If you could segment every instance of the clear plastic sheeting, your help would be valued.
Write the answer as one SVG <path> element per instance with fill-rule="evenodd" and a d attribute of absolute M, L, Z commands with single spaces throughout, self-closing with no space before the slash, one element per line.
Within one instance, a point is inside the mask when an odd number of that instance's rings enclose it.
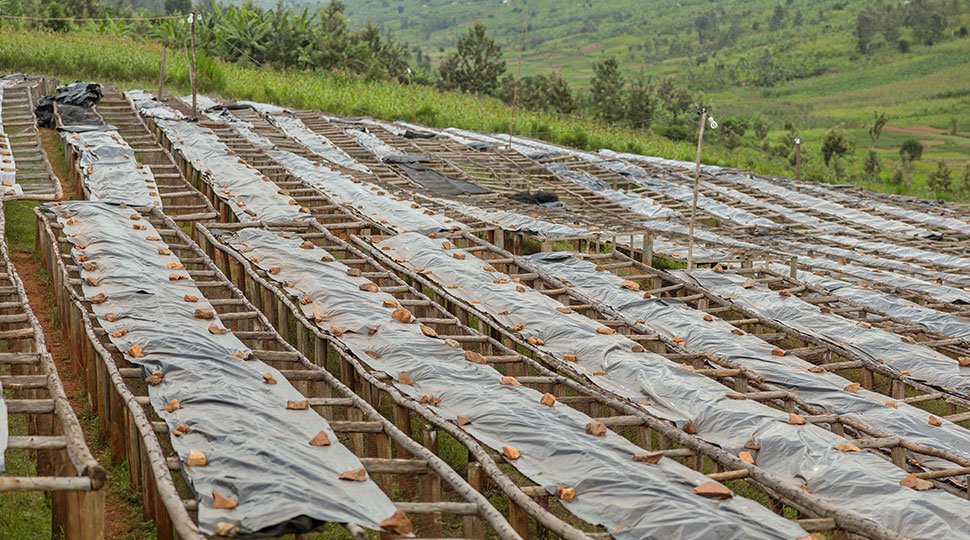
<path fill-rule="evenodd" d="M 816 496 L 914 538 L 966 537 L 970 534 L 969 503 L 942 492 L 917 493 L 898 484 L 908 474 L 871 453 L 840 453 L 836 447 L 849 441 L 816 426 L 787 424 L 788 414 L 751 400 L 729 400 L 728 389 L 710 378 L 685 370 L 675 363 L 651 352 L 632 352 L 637 345 L 624 335 L 603 333 L 601 325 L 574 312 L 562 313 L 563 305 L 534 289 L 522 288 L 501 272 L 490 272 L 488 263 L 470 256 L 457 260 L 437 241 L 409 233 L 380 241 L 378 247 L 413 270 L 434 269 L 427 277 L 490 316 L 506 328 L 516 328 L 522 339 L 532 339 L 536 346 L 568 363 L 565 354 L 576 355 L 575 369 L 605 389 L 631 399 L 652 412 L 684 426 L 688 420 L 694 424 L 697 436 L 736 454 L 752 439 L 760 446 L 756 465 L 797 485 L 804 485 Z"/>
<path fill-rule="evenodd" d="M 585 521 L 604 526 L 616 539 L 669 538 L 774 538 L 791 540 L 803 534 L 799 526 L 740 496 L 720 502 L 693 495 L 692 488 L 710 479 L 667 458 L 654 465 L 632 462 L 632 455 L 643 450 L 611 431 L 600 437 L 587 434 L 585 426 L 593 419 L 558 402 L 551 407 L 540 403 L 541 392 L 526 387 L 503 384 L 502 375 L 491 366 L 467 361 L 462 350 L 448 345 L 445 340 L 425 335 L 416 320 L 404 323 L 392 318 L 397 301 L 390 294 L 360 290 L 369 280 L 348 275 L 348 268 L 320 248 L 304 249 L 300 238 L 286 238 L 262 229 L 244 229 L 226 241 L 264 270 L 277 265 L 280 272 L 268 274 L 295 298 L 310 298 L 311 303 L 300 302 L 305 316 L 321 320 L 320 324 L 374 370 L 386 372 L 397 389 L 414 400 L 431 396 L 429 408 L 443 417 L 457 421 L 459 415 L 471 420 L 461 428 L 499 453 L 505 445 L 517 449 L 522 457 L 505 461 L 553 494 L 558 486 L 573 487 L 577 493 L 575 499 L 561 501 L 564 507 Z M 411 233 L 404 237 L 409 243 L 426 237 Z"/>
<path fill-rule="evenodd" d="M 214 534 L 219 522 L 238 526 L 241 534 L 277 535 L 310 530 L 325 522 L 350 523 L 373 529 L 396 510 L 374 481 L 350 482 L 339 479 L 342 473 L 363 467 L 316 411 L 288 409 L 288 402 L 302 402 L 305 398 L 275 369 L 262 362 L 226 328 L 176 257 L 172 256 L 154 228 L 131 210 L 101 203 L 69 202 L 45 210 L 56 215 L 72 245 L 71 257 L 81 268 L 82 290 L 103 329 L 129 362 L 142 367 L 143 377 L 157 377 L 157 384 L 147 385 L 151 405 L 167 426 L 185 478 L 199 501 L 199 527 L 205 534 Z M 214 508 L 215 492 L 239 503 L 235 509 Z M 308 443 L 322 432 L 330 438 L 330 446 L 315 446 Z M 276 384 L 266 384 L 264 374 L 274 377 Z M 206 464 L 188 462 L 204 456 Z"/>
<path fill-rule="evenodd" d="M 556 162 L 543 163 L 547 169 L 558 177 L 580 185 L 603 196 L 608 199 L 619 204 L 625 208 L 651 219 L 682 218 L 677 212 L 653 199 L 646 196 L 640 196 L 611 188 L 609 184 L 596 178 L 585 171 L 578 171 L 571 168 L 566 163 Z"/>
<path fill-rule="evenodd" d="M 970 340 L 970 318 L 962 317 L 919 305 L 898 296 L 862 287 L 845 281 L 817 275 L 811 272 L 799 271 L 796 278 L 803 282 L 821 287 L 845 299 L 874 310 L 905 321 L 915 323 L 934 331 L 948 336 Z M 771 270 L 788 273 L 788 267 L 781 268 L 777 265 L 770 265 Z"/>
<path fill-rule="evenodd" d="M 168 111 L 177 111 L 159 103 L 143 92 L 134 91 L 125 94 L 135 102 L 138 110 L 158 112 L 163 117 L 155 117 L 155 123 L 172 145 L 203 177 L 205 182 L 211 185 L 215 194 L 227 203 L 238 220 L 242 222 L 257 220 L 272 222 L 299 221 L 310 218 L 308 210 L 300 207 L 296 200 L 281 193 L 273 182 L 232 152 L 212 130 L 200 126 L 193 122 L 165 119 Z"/>
<path fill-rule="evenodd" d="M 134 206 L 149 206 L 162 207 L 162 201 L 150 166 L 138 163 L 134 151 L 116 130 L 103 131 L 94 130 L 74 132 L 61 132 L 63 139 L 75 149 L 78 155 L 76 165 L 90 200 L 117 204 L 124 203 Z"/>
<path fill-rule="evenodd" d="M 286 135 L 318 156 L 329 162 L 345 168 L 365 173 L 371 173 L 370 169 L 357 161 L 325 137 L 309 129 L 299 118 L 286 114 L 269 114 L 265 117 Z"/>
<path fill-rule="evenodd" d="M 799 398 L 829 413 L 847 417 L 882 431 L 929 447 L 953 452 L 970 459 L 970 431 L 944 419 L 940 428 L 929 425 L 927 412 L 900 401 L 892 400 L 893 407 L 886 406 L 887 396 L 861 388 L 851 392 L 846 390 L 852 382 L 831 372 L 812 373 L 813 364 L 791 354 L 777 356 L 775 346 L 751 334 L 736 335 L 734 326 L 724 320 L 708 316 L 702 311 L 691 308 L 675 298 L 643 298 L 642 294 L 625 288 L 623 278 L 607 271 L 596 271 L 594 264 L 570 253 L 553 252 L 536 254 L 525 258 L 529 263 L 547 275 L 567 283 L 591 303 L 607 306 L 620 314 L 628 321 L 637 322 L 670 339 L 679 339 L 690 352 L 698 354 L 712 354 L 741 366 L 775 386 L 792 392 Z M 925 466 L 933 466 L 933 458 L 920 457 Z M 944 461 L 940 467 L 953 466 Z"/>
<path fill-rule="evenodd" d="M 320 164 L 315 164 L 298 155 L 285 151 L 276 150 L 267 152 L 274 160 L 295 177 L 337 203 L 351 208 L 370 220 L 386 225 L 396 232 L 408 232 L 415 231 L 424 234 L 466 228 L 463 224 L 444 216 L 435 214 L 412 201 L 400 200 L 389 195 L 379 186 L 351 178 Z"/>
<path fill-rule="evenodd" d="M 652 175 L 641 167 L 622 161 L 619 154 L 606 150 L 601 150 L 600 154 L 606 158 L 594 162 L 599 166 L 622 175 L 639 185 L 660 193 L 690 207 L 693 203 L 693 191 L 691 187 L 661 179 Z M 743 226 L 752 226 L 773 229 L 781 226 L 770 219 L 761 217 L 739 208 L 735 208 L 700 193 L 697 199 L 697 207 L 719 218 L 733 222 Z"/>
<path fill-rule="evenodd" d="M 833 313 L 823 313 L 817 307 L 794 296 L 783 296 L 762 286 L 744 288 L 745 277 L 736 274 L 718 273 L 711 270 L 699 269 L 690 271 L 675 271 L 674 274 L 767 319 L 772 320 L 795 331 L 828 342 L 901 373 L 906 372 L 904 378 L 915 380 L 964 396 L 970 395 L 970 368 L 961 368 L 956 360 L 927 347 L 903 341 L 900 336 L 874 327 L 866 327 Z"/>

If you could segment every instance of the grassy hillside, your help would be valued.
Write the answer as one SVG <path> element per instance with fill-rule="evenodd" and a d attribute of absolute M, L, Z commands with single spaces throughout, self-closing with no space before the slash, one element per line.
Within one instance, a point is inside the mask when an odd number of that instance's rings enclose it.
<path fill-rule="evenodd" d="M 854 43 L 849 35 L 833 35 L 789 44 L 786 55 L 825 58 L 826 71 L 816 76 L 789 81 L 769 88 L 720 84 L 694 91 L 703 92 L 719 119 L 764 117 L 773 128 L 768 137 L 772 144 L 783 135 L 785 122 L 793 122 L 803 139 L 804 177 L 832 182 L 834 174 L 823 165 L 819 150 L 825 133 L 832 125 L 843 124 L 855 149 L 845 161 L 850 180 L 874 189 L 923 196 L 936 196 L 925 187 L 926 177 L 938 159 L 947 160 L 956 178 L 970 158 L 970 63 L 970 39 L 953 38 L 934 46 L 914 46 L 907 55 L 884 46 L 865 56 L 850 54 Z M 278 72 L 226 64 L 203 58 L 201 82 L 206 91 L 221 93 L 227 97 L 273 101 L 295 107 L 314 108 L 344 115 L 372 115 L 390 119 L 405 119 L 437 126 L 455 126 L 484 131 L 506 131 L 511 115 L 510 109 L 497 100 L 437 91 L 426 87 L 364 81 L 346 76 L 305 72 Z M 156 85 L 160 48 L 152 43 L 84 33 L 52 34 L 6 30 L 0 33 L 0 71 L 22 70 L 59 76 L 63 79 L 85 78 L 151 88 Z M 670 141 L 650 132 L 610 127 L 582 117 L 519 112 L 515 131 L 551 141 L 588 149 L 609 148 L 693 160 L 692 143 Z M 713 136 L 705 152 L 705 162 L 743 167 L 760 172 L 794 175 L 788 161 L 760 151 L 760 142 L 749 130 L 740 147 L 730 151 Z M 863 157 L 869 144 L 867 128 L 874 111 L 884 111 L 891 118 L 877 148 L 884 170 L 879 181 L 861 182 Z M 908 138 L 918 138 L 927 146 L 922 161 L 916 162 L 913 178 L 901 186 L 885 183 L 898 159 L 898 146 Z M 188 82 L 183 57 L 170 55 L 169 81 L 184 92 Z M 718 79 L 718 70 L 712 61 L 682 72 L 680 76 L 701 82 Z M 673 72 L 679 59 L 669 58 L 653 67 L 658 74 Z M 958 134 L 949 136 L 946 131 L 953 117 L 958 121 Z M 942 196 L 966 201 L 967 192 Z"/>
<path fill-rule="evenodd" d="M 593 62 L 615 54 L 628 77 L 641 71 L 655 81 L 672 76 L 713 106 L 715 116 L 752 122 L 761 117 L 771 125 L 768 142 L 775 145 L 790 123 L 804 139 L 805 177 L 833 181 L 836 175 L 823 165 L 819 150 L 826 131 L 842 124 L 854 148 L 844 161 L 848 180 L 876 189 L 966 200 L 970 193 L 938 194 L 926 190 L 927 177 L 941 159 L 952 169 L 955 185 L 970 160 L 970 58 L 970 38 L 958 36 L 960 27 L 970 26 L 970 0 L 939 0 L 948 21 L 943 40 L 932 46 L 923 44 L 905 27 L 900 36 L 909 49 L 902 53 L 898 44 L 876 35 L 867 54 L 858 53 L 853 35 L 859 10 L 874 3 L 861 0 L 680 0 L 674 4 L 668 0 L 362 0 L 346 3 L 354 26 L 373 22 L 437 62 L 476 19 L 483 21 L 504 50 L 509 71 L 515 73 L 523 26 L 528 22 L 521 75 L 560 72 L 577 89 L 588 85 Z M 793 176 L 794 172 L 786 160 L 761 151 L 762 140 L 749 131 L 726 159 L 734 164 Z M 875 147 L 883 171 L 877 181 L 863 181 L 863 162 L 871 143 L 867 131 L 876 112 L 885 112 L 890 121 Z M 899 145 L 913 137 L 925 145 L 923 159 L 914 163 L 905 186 L 886 185 L 899 161 Z M 287 0 L 286 5 L 316 9 L 325 2 L 319 0 Z M 266 7 L 275 6 L 275 0 L 256 1 Z M 958 133 L 948 134 L 955 120 Z M 880 5 L 902 5 L 888 0 Z"/>

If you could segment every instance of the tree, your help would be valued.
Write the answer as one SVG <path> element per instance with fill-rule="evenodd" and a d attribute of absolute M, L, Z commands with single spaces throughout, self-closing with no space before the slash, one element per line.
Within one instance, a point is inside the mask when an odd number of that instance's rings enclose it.
<path fill-rule="evenodd" d="M 907 4 L 905 19 L 906 26 L 912 28 L 915 38 L 924 44 L 931 45 L 943 39 L 946 27 L 946 18 L 939 10 L 937 5 L 927 0 L 910 0 Z"/>
<path fill-rule="evenodd" d="M 649 80 L 645 79 L 642 73 L 629 85 L 626 93 L 625 106 L 626 108 L 625 115 L 627 123 L 632 127 L 636 129 L 645 129 L 651 126 L 656 106 L 656 101 L 653 94 L 654 89 Z"/>
<path fill-rule="evenodd" d="M 593 64 L 594 75 L 591 81 L 590 97 L 592 110 L 602 119 L 611 123 L 619 122 L 624 117 L 623 94 L 624 80 L 619 68 L 616 58 L 612 56 L 604 60 Z"/>
<path fill-rule="evenodd" d="M 927 187 L 932 191 L 938 194 L 950 192 L 952 187 L 951 185 L 952 181 L 950 169 L 942 159 L 937 164 L 937 169 L 930 173 L 927 184 Z"/>
<path fill-rule="evenodd" d="M 831 161 L 842 157 L 850 151 L 850 146 L 845 133 L 841 126 L 836 126 L 828 131 L 823 141 L 821 152 L 826 166 L 829 166 Z"/>
<path fill-rule="evenodd" d="M 964 165 L 960 180 L 959 191 L 966 196 L 970 195 L 970 162 Z"/>
<path fill-rule="evenodd" d="M 904 162 L 912 162 L 921 159 L 924 148 L 923 144 L 919 141 L 915 139 L 908 139 L 900 147 L 899 153 Z"/>
<path fill-rule="evenodd" d="M 769 31 L 776 31 L 780 29 L 784 26 L 784 19 L 786 15 L 785 8 L 780 4 L 775 6 L 772 16 L 769 21 Z"/>
<path fill-rule="evenodd" d="M 178 13 L 183 14 L 191 12 L 192 4 L 191 0 L 165 0 L 165 12 L 168 14 Z"/>
<path fill-rule="evenodd" d="M 959 130 L 958 122 L 956 117 L 951 117 L 950 128 L 949 126 L 948 134 L 951 135 L 957 135 Z"/>
<path fill-rule="evenodd" d="M 878 176 L 881 169 L 877 154 L 874 150 L 870 149 L 867 154 L 864 164 L 864 172 L 868 180 L 875 180 Z"/>
<path fill-rule="evenodd" d="M 497 96 L 507 103 L 511 104 L 514 96 L 517 105 L 527 109 L 541 111 L 560 113 L 571 113 L 575 108 L 575 102 L 568 84 L 560 74 L 556 73 L 551 75 L 542 75 L 528 76 L 520 79 L 516 91 L 516 80 L 512 75 L 508 75 L 503 78 L 497 90 Z"/>
<path fill-rule="evenodd" d="M 443 86 L 449 89 L 456 89 L 466 92 L 488 94 L 493 94 L 497 89 L 499 78 L 505 70 L 506 65 L 502 58 L 501 47 L 491 38 L 486 35 L 486 26 L 480 22 L 476 22 L 466 35 L 458 40 L 457 51 L 449 55 L 439 68 Z"/>
<path fill-rule="evenodd" d="M 874 113 L 874 121 L 868 132 L 874 146 L 877 143 L 882 131 L 888 120 L 884 113 Z"/>
<path fill-rule="evenodd" d="M 895 185 L 901 185 L 905 183 L 908 178 L 908 174 L 906 169 L 905 162 L 898 165 L 894 170 L 890 178 L 890 182 Z"/>
<path fill-rule="evenodd" d="M 854 32 L 856 40 L 856 47 L 859 52 L 864 53 L 869 52 L 871 39 L 879 33 L 882 25 L 882 16 L 878 13 L 874 7 L 867 5 L 860 10 L 857 16 Z"/>
<path fill-rule="evenodd" d="M 756 135 L 759 141 L 764 139 L 768 134 L 770 130 L 770 125 L 761 114 L 756 116 L 753 126 Z"/>
<path fill-rule="evenodd" d="M 656 95 L 666 110 L 673 118 L 676 121 L 681 113 L 685 111 L 690 106 L 692 99 L 690 95 L 684 88 L 680 86 L 671 78 L 664 78 L 658 85 L 656 89 Z"/>

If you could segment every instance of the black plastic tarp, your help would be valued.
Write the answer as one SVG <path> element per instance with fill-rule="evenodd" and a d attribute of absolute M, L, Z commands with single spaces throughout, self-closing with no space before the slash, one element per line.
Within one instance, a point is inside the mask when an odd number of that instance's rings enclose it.
<path fill-rule="evenodd" d="M 740 496 L 726 501 L 714 501 L 694 495 L 691 488 L 709 479 L 667 458 L 654 465 L 633 462 L 631 456 L 642 449 L 610 431 L 600 438 L 586 433 L 585 427 L 591 418 L 558 402 L 552 407 L 540 404 L 541 393 L 524 386 L 502 385 L 502 375 L 490 366 L 467 361 L 462 350 L 449 345 L 442 339 L 425 336 L 416 320 L 405 324 L 392 318 L 394 296 L 360 290 L 369 280 L 348 275 L 348 269 L 322 248 L 304 249 L 300 237 L 285 238 L 263 229 L 243 229 L 226 241 L 265 270 L 277 265 L 281 270 L 268 276 L 282 285 L 294 299 L 310 298 L 311 302 L 301 304 L 305 316 L 321 318 L 319 323 L 371 367 L 389 374 L 395 387 L 416 401 L 422 396 L 441 398 L 428 406 L 442 417 L 456 420 L 459 414 L 472 420 L 462 428 L 484 444 L 500 452 L 503 446 L 514 446 L 522 456 L 508 463 L 553 494 L 559 485 L 576 488 L 577 498 L 562 503 L 567 509 L 586 521 L 604 525 L 616 539 L 673 538 L 794 538 L 803 534 L 797 525 Z M 413 233 L 404 238 L 432 240 Z M 399 382 L 405 373 L 414 384 Z"/>
<path fill-rule="evenodd" d="M 969 503 L 940 491 L 918 494 L 898 484 L 907 473 L 870 452 L 842 453 L 836 447 L 851 442 L 817 426 L 787 424 L 788 414 L 751 400 L 733 400 L 727 397 L 729 389 L 707 377 L 682 369 L 670 360 L 649 352 L 632 352 L 635 342 L 619 334 L 605 335 L 599 332 L 600 324 L 574 312 L 562 314 L 563 305 L 534 289 L 519 287 L 508 275 L 488 270 L 486 262 L 470 255 L 456 260 L 438 241 L 408 233 L 379 242 L 380 249 L 412 269 L 434 269 L 427 277 L 477 308 L 507 328 L 516 328 L 523 339 L 534 337 L 544 341 L 538 347 L 565 361 L 565 353 L 577 356 L 573 366 L 593 383 L 641 404 L 654 413 L 682 425 L 693 422 L 697 436 L 736 454 L 751 439 L 760 445 L 756 465 L 796 484 L 805 485 L 813 494 L 866 516 L 911 538 L 967 537 L 970 533 Z"/>
<path fill-rule="evenodd" d="M 215 334 L 209 327 L 226 328 L 216 315 L 209 319 L 195 317 L 197 310 L 215 311 L 174 256 L 160 254 L 166 246 L 155 229 L 145 219 L 134 219 L 132 210 L 101 203 L 67 202 L 44 210 L 55 215 L 73 246 L 72 256 L 77 263 L 96 266 L 89 271 L 82 266 L 83 294 L 90 301 L 103 293 L 105 301 L 90 304 L 101 326 L 128 361 L 141 366 L 146 377 L 156 370 L 163 374 L 160 384 L 147 387 L 152 406 L 169 428 L 172 444 L 179 457 L 183 474 L 199 500 L 199 529 L 212 535 L 221 521 L 239 526 L 241 534 L 277 535 L 310 530 L 323 522 L 352 523 L 373 529 L 396 511 L 394 505 L 373 481 L 350 482 L 339 479 L 341 473 L 363 467 L 359 459 L 341 444 L 328 423 L 313 410 L 289 410 L 286 402 L 306 399 L 275 369 L 261 362 L 233 333 Z M 232 511 L 213 508 L 213 490 L 239 503 Z M 203 466 L 187 466 L 188 453 L 202 450 L 209 464 Z M 308 443 L 321 432 L 327 433 L 331 446 L 313 446 Z M 164 406 L 177 399 L 180 407 L 168 413 Z M 189 427 L 180 437 L 173 434 L 182 423 Z M 264 383 L 264 373 L 275 378 L 276 384 Z M 144 351 L 140 354 L 131 353 L 136 344 Z M 196 296 L 197 302 L 186 302 L 186 295 Z M 170 275 L 186 276 L 174 281 Z"/>
<path fill-rule="evenodd" d="M 100 84 L 77 81 L 68 85 L 57 87 L 54 94 L 40 98 L 35 107 L 35 111 L 38 126 L 53 129 L 56 125 L 54 114 L 55 103 L 66 105 L 63 114 L 68 117 L 64 124 L 91 124 L 85 109 L 89 109 L 99 102 L 103 94 Z M 74 106 L 78 108 L 69 107 Z"/>

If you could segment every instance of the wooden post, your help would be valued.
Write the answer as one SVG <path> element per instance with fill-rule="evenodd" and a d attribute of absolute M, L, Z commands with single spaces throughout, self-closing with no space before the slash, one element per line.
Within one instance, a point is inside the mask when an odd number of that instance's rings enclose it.
<path fill-rule="evenodd" d="M 701 158 L 703 137 L 708 115 L 706 107 L 701 109 L 701 119 L 700 123 L 697 147 L 695 176 L 693 187 L 693 200 L 691 210 L 689 229 L 688 259 L 687 264 L 688 269 L 694 269 L 693 251 L 694 239 L 694 233 L 696 218 L 696 212 L 699 194 L 699 180 L 701 169 Z"/>
<path fill-rule="evenodd" d="M 167 48 L 163 48 L 162 57 L 160 67 L 159 83 L 158 94 L 158 99 L 162 101 L 163 93 L 163 88 L 166 68 L 167 54 Z"/>
<path fill-rule="evenodd" d="M 801 182 L 801 163 L 800 146 L 801 142 L 800 137 L 795 137 L 795 147 L 796 169 L 796 180 Z"/>
<path fill-rule="evenodd" d="M 197 83 L 196 60 L 196 20 L 198 16 L 196 12 L 192 11 L 189 18 L 191 35 L 191 69 L 190 78 L 192 94 L 192 103 L 193 119 L 198 119 L 197 98 Z"/>

